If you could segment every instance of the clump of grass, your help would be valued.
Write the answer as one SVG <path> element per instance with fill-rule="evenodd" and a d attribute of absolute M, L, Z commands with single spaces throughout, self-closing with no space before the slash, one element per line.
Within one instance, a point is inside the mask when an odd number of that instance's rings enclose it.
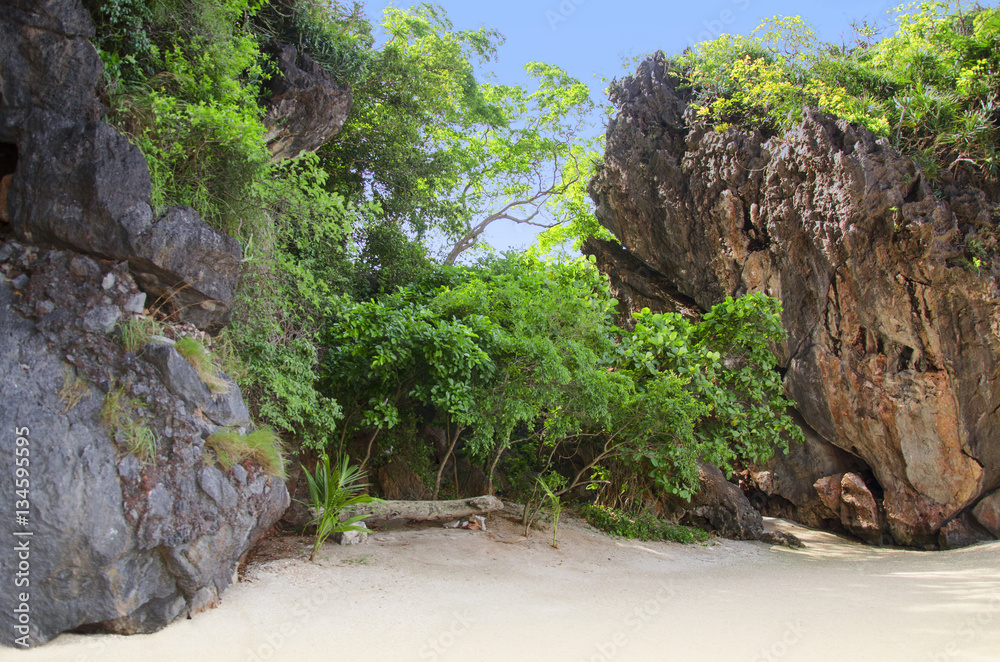
<path fill-rule="evenodd" d="M 223 372 L 238 383 L 247 378 L 249 374 L 249 369 L 237 350 L 235 345 L 230 336 L 228 328 L 213 339 L 212 348 L 212 353 Z"/>
<path fill-rule="evenodd" d="M 228 470 L 236 464 L 245 460 L 250 460 L 260 465 L 268 475 L 284 479 L 286 474 L 285 465 L 280 436 L 271 428 L 265 427 L 244 435 L 230 429 L 219 430 L 211 434 L 206 440 L 206 445 L 212 450 L 219 465 Z"/>
<path fill-rule="evenodd" d="M 137 400 L 131 399 L 127 396 L 128 384 L 122 384 L 112 388 L 106 395 L 100 413 L 100 420 L 111 429 L 113 439 L 124 446 L 127 452 L 133 454 L 143 462 L 155 461 L 158 445 L 156 434 L 137 414 L 134 410 L 146 405 Z"/>
<path fill-rule="evenodd" d="M 114 431 L 116 431 L 124 425 L 130 418 L 128 414 L 130 409 L 131 403 L 127 396 L 127 385 L 123 384 L 112 388 L 105 396 L 100 413 L 100 421 Z"/>
<path fill-rule="evenodd" d="M 224 429 L 213 432 L 206 440 L 206 446 L 213 451 L 216 461 L 223 469 L 228 470 L 232 468 L 239 460 L 239 452 L 242 446 L 242 435 L 235 431 L 230 429 Z"/>
<path fill-rule="evenodd" d="M 87 381 L 75 373 L 74 368 L 68 368 L 65 373 L 63 385 L 57 394 L 65 406 L 63 411 L 66 413 L 74 409 L 85 397 L 89 397 L 90 393 Z"/>
<path fill-rule="evenodd" d="M 119 430 L 124 437 L 124 443 L 126 450 L 144 462 L 155 462 L 156 455 L 158 448 L 158 441 L 155 432 L 142 421 L 138 419 L 129 419 Z"/>
<path fill-rule="evenodd" d="M 702 530 L 669 523 L 658 519 L 649 514 L 631 515 L 603 506 L 587 504 L 581 508 L 581 513 L 586 521 L 609 534 L 642 541 L 663 540 L 688 544 L 708 540 L 708 534 Z"/>
<path fill-rule="evenodd" d="M 134 352 L 148 344 L 154 335 L 162 335 L 163 327 L 162 323 L 150 316 L 141 317 L 137 316 L 128 319 L 120 326 L 120 336 L 123 349 L 127 352 Z"/>
<path fill-rule="evenodd" d="M 201 379 L 212 393 L 223 393 L 229 390 L 229 383 L 219 376 L 217 367 L 210 353 L 201 343 L 194 339 L 185 337 L 177 340 L 175 348 L 195 369 Z"/>

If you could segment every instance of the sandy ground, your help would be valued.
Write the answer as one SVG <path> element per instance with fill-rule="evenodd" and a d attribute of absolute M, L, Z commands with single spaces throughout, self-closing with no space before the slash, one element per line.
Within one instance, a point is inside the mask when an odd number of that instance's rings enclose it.
<path fill-rule="evenodd" d="M 304 540 L 284 538 L 293 556 L 252 564 L 242 582 L 228 590 L 220 607 L 147 636 L 64 636 L 28 652 L 0 652 L 0 658 L 30 661 L 163 661 L 503 660 L 593 662 L 616 660 L 809 660 L 997 661 L 1000 657 L 1000 542 L 946 553 L 872 548 L 776 520 L 768 526 L 796 533 L 808 546 L 796 550 L 759 543 L 722 541 L 690 546 L 617 540 L 599 534 L 577 519 L 562 522 L 558 550 L 547 545 L 552 536 L 540 531 L 523 540 L 514 524 L 494 515 L 488 533 L 425 527 L 376 532 L 365 545 L 324 547 L 319 564 L 306 562 Z"/>

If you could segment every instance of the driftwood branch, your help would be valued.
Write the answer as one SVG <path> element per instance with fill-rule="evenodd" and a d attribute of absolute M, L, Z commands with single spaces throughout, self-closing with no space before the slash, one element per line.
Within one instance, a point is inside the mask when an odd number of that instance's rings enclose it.
<path fill-rule="evenodd" d="M 360 505 L 345 510 L 344 517 L 350 517 L 370 512 L 371 516 L 365 518 L 365 522 L 370 525 L 377 522 L 383 522 L 395 519 L 406 519 L 422 521 L 433 520 L 452 520 L 502 510 L 504 505 L 498 497 L 488 495 L 467 499 L 436 501 L 385 501 Z"/>

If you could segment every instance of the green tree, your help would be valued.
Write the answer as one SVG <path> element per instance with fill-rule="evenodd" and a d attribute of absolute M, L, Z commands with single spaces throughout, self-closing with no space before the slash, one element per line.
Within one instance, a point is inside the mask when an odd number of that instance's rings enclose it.
<path fill-rule="evenodd" d="M 334 182 L 352 196 L 367 197 L 381 204 L 385 217 L 423 239 L 429 232 L 453 245 L 443 260 L 453 265 L 460 254 L 475 245 L 487 227 L 498 220 L 546 227 L 563 218 L 545 218 L 545 205 L 587 176 L 578 142 L 588 114 L 593 108 L 587 87 L 557 67 L 531 62 L 525 68 L 535 83 L 534 88 L 481 82 L 475 78 L 475 67 L 491 60 L 503 38 L 493 30 L 457 31 L 440 7 L 424 3 L 408 11 L 389 7 L 381 24 L 390 37 L 381 51 L 375 54 L 364 78 L 354 87 L 355 107 L 342 133 L 320 151 L 330 170 L 340 172 Z"/>

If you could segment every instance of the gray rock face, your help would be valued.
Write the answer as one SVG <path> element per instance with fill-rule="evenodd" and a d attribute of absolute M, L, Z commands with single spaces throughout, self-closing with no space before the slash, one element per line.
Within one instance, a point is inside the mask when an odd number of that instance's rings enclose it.
<path fill-rule="evenodd" d="M 20 143 L 18 165 L 11 181 L 8 204 L 13 230 L 25 241 L 49 243 L 107 259 L 128 261 L 141 286 L 152 295 L 166 298 L 181 320 L 216 332 L 230 320 L 242 255 L 239 242 L 208 227 L 191 208 L 170 208 L 164 216 L 154 221 L 150 207 L 150 177 L 142 153 L 111 126 L 100 122 L 70 124 L 56 116 L 35 113 L 29 122 L 39 123 L 37 132 L 28 132 Z"/>
<path fill-rule="evenodd" d="M 51 244 L 105 259 L 129 262 L 143 289 L 155 296 L 165 296 L 180 318 L 203 329 L 218 331 L 229 322 L 242 257 L 238 242 L 209 228 L 191 209 L 170 209 L 164 217 L 155 220 L 150 204 L 151 187 L 148 169 L 142 153 L 114 128 L 98 120 L 95 87 L 102 68 L 99 57 L 85 37 L 94 34 L 89 17 L 78 0 L 18 0 L 0 7 L 0 146 L 0 215 L 9 221 L 18 237 L 28 242 Z"/>
<path fill-rule="evenodd" d="M 289 505 L 285 484 L 250 463 L 225 473 L 207 463 L 201 427 L 191 413 L 196 406 L 209 412 L 213 404 L 190 396 L 191 404 L 169 391 L 158 368 L 140 355 L 124 352 L 108 334 L 85 331 L 83 320 L 96 302 L 119 311 L 137 291 L 125 264 L 110 265 L 66 252 L 19 248 L 9 255 L 10 262 L 30 276 L 26 290 L 16 294 L 8 283 L 0 282 L 0 423 L 0 491 L 15 494 L 16 429 L 25 429 L 30 462 L 29 513 L 23 526 L 10 517 L 0 519 L 0 537 L 15 541 L 14 531 L 30 531 L 30 623 L 23 643 L 38 645 L 65 631 L 85 625 L 104 631 L 122 633 L 152 632 L 176 618 L 212 606 L 232 580 L 240 557 Z M 121 443 L 116 443 L 100 415 L 108 391 L 123 385 L 130 404 L 129 416 L 143 422 L 158 438 L 154 459 L 140 460 Z M 0 549 L 0 573 L 12 578 L 19 562 L 10 544 Z M 16 605 L 13 591 L 0 591 L 0 612 L 11 615 Z M 0 631 L 0 643 L 12 647 L 20 634 L 8 627 Z M 54 305 L 49 313 L 36 317 L 35 311 L 44 300 Z M 114 286 L 105 290 L 108 274 L 113 274 Z"/>
<path fill-rule="evenodd" d="M 893 539 L 902 544 L 934 544 L 940 527 L 1000 483 L 1000 390 L 997 383 L 1000 337 L 995 331 L 998 289 L 992 276 L 998 266 L 986 260 L 981 275 L 958 264 L 962 249 L 982 228 L 995 225 L 990 202 L 982 191 L 947 188 L 937 198 L 917 167 L 867 131 L 812 111 L 782 136 L 771 138 L 731 129 L 721 134 L 699 124 L 660 55 L 616 86 L 612 96 L 621 111 L 609 124 L 604 168 L 590 184 L 599 219 L 650 272 L 659 275 L 704 311 L 727 296 L 760 290 L 784 301 L 783 324 L 791 337 L 779 350 L 787 390 L 806 422 L 821 438 L 864 461 L 885 493 L 882 504 Z"/>
<path fill-rule="evenodd" d="M 78 627 L 125 634 L 158 630 L 175 618 L 211 607 L 231 582 L 240 557 L 289 505 L 286 486 L 250 462 L 224 473 L 209 464 L 202 436 L 214 427 L 199 412 L 221 425 L 250 420 L 236 385 L 221 399 L 193 387 L 179 394 L 169 389 L 160 370 L 140 353 L 124 352 L 115 340 L 115 324 L 141 310 L 145 300 L 135 279 L 153 295 L 168 295 L 182 319 L 213 330 L 228 322 L 240 261 L 239 244 L 211 230 L 189 210 L 176 209 L 157 220 L 150 209 L 150 177 L 140 151 L 102 121 L 95 91 L 102 64 L 88 39 L 94 29 L 79 0 L 9 0 L 0 5 L 0 216 L 21 240 L 69 250 L 54 250 L 8 241 L 0 244 L 0 447 L 0 491 L 9 496 L 24 488 L 28 504 L 25 520 L 0 519 L 0 537 L 29 541 L 28 559 L 9 544 L 0 547 L 0 574 L 11 579 L 27 563 L 30 618 L 22 633 L 5 626 L 0 632 L 0 645 L 35 645 Z M 125 419 L 151 434 L 156 443 L 142 459 L 132 453 L 128 429 L 111 430 L 100 415 L 110 392 L 121 392 Z M 8 587 L 0 592 L 0 613 L 13 615 L 22 597 Z M 17 457 L 28 457 L 30 465 L 14 466 Z"/>
<path fill-rule="evenodd" d="M 117 261 L 127 259 L 133 252 L 133 240 L 152 226 L 153 216 L 150 206 L 150 180 L 145 160 L 140 151 L 112 127 L 102 122 L 73 123 L 55 114 L 33 112 L 23 136 L 18 142 L 19 159 L 8 196 L 8 206 L 14 231 L 20 238 L 32 243 L 49 243 Z"/>
<path fill-rule="evenodd" d="M 276 64 L 281 74 L 270 81 L 271 95 L 264 121 L 268 129 L 267 139 L 273 161 L 293 158 L 304 152 L 314 151 L 340 131 L 351 107 L 352 99 L 349 89 L 342 87 L 307 54 L 299 54 L 295 47 L 287 44 L 276 44 Z"/>
<path fill-rule="evenodd" d="M 231 319 L 236 287 L 241 268 L 242 252 L 239 242 L 233 238 L 215 231 L 202 221 L 193 209 L 186 207 L 173 207 L 135 241 L 135 250 L 128 262 L 142 288 L 154 295 L 166 298 L 181 320 L 214 332 L 222 329 Z"/>
<path fill-rule="evenodd" d="M 225 375 L 220 374 L 229 387 L 226 392 L 214 394 L 210 392 L 193 366 L 171 346 L 154 342 L 144 348 L 142 354 L 145 359 L 158 368 L 169 391 L 185 402 L 191 410 L 199 409 L 210 420 L 218 426 L 249 426 L 251 421 L 250 415 L 237 385 Z"/>
<path fill-rule="evenodd" d="M 0 60 L 3 64 L 3 72 L 0 76 L 0 109 L 42 108 L 83 121 L 95 119 L 99 107 L 94 94 L 102 69 L 96 50 L 87 38 L 94 36 L 94 28 L 86 11 L 77 0 L 58 0 L 42 3 L 35 0 L 9 0 L 0 5 Z"/>

